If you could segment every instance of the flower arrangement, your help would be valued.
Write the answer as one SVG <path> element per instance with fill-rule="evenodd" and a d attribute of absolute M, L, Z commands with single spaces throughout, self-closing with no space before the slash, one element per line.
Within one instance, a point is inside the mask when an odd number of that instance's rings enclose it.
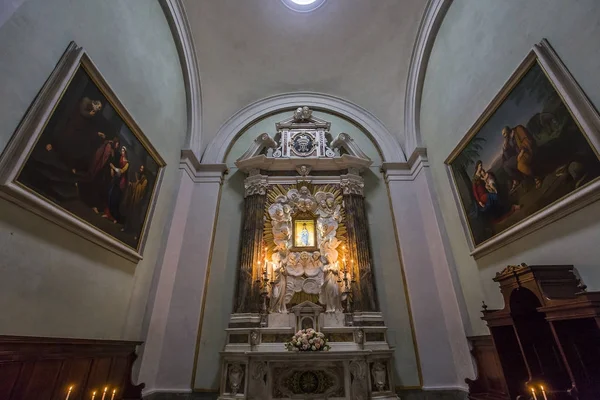
<path fill-rule="evenodd" d="M 288 351 L 329 351 L 330 347 L 328 344 L 328 340 L 322 332 L 318 332 L 311 328 L 301 330 L 294 334 L 290 342 L 286 342 L 285 346 Z"/>

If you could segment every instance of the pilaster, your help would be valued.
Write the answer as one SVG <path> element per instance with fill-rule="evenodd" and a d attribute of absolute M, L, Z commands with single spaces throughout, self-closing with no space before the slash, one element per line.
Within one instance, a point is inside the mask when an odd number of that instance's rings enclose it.
<path fill-rule="evenodd" d="M 205 283 L 209 273 L 209 265 L 221 187 L 226 168 L 225 164 L 200 164 L 190 150 L 183 150 L 180 163 L 181 178 L 172 225 L 169 230 L 167 244 L 163 262 L 157 271 L 158 276 L 154 293 L 149 294 L 153 300 L 148 311 L 151 315 L 142 361 L 140 376 L 147 384 L 148 390 L 190 390 L 197 336 L 203 307 L 199 307 L 205 295 Z"/>
<path fill-rule="evenodd" d="M 454 269 L 452 258 L 445 235 L 443 223 L 437 209 L 437 203 L 433 193 L 425 149 L 417 149 L 406 163 L 384 163 L 383 168 L 393 211 L 394 221 L 409 298 L 410 308 L 414 325 L 416 343 L 421 365 L 423 381 L 423 389 L 454 389 L 467 390 L 463 379 L 474 374 L 465 333 L 463 326 L 461 308 L 462 301 L 460 285 L 454 281 Z"/>

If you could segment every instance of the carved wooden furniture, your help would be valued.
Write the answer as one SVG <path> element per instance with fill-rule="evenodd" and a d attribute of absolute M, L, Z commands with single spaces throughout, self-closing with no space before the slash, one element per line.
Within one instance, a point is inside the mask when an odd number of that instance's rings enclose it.
<path fill-rule="evenodd" d="M 549 400 L 575 399 L 590 400 L 600 399 L 600 292 L 587 293 L 584 286 L 575 274 L 573 266 L 552 266 L 548 265 L 530 266 L 524 264 L 517 266 L 508 266 L 493 279 L 499 283 L 506 307 L 500 310 L 488 310 L 484 304 L 483 318 L 487 323 L 507 386 L 495 385 L 495 395 L 485 381 L 487 377 L 500 375 L 492 371 L 495 367 L 493 362 L 486 362 L 478 352 L 485 351 L 481 345 L 474 346 L 475 357 L 478 362 L 479 378 L 475 381 L 468 380 L 472 399 L 502 399 L 533 398 L 531 389 L 535 390 L 538 399 L 543 399 L 542 385 Z M 482 388 L 489 392 L 481 393 Z"/>
<path fill-rule="evenodd" d="M 469 386 L 469 398 L 473 400 L 506 400 L 510 399 L 500 361 L 491 335 L 485 335 L 481 336 L 477 336 L 467 337 L 472 348 L 471 353 L 477 365 L 477 380 L 466 379 L 465 381 Z"/>
<path fill-rule="evenodd" d="M 92 398 L 92 393 L 96 391 L 96 400 L 101 400 L 104 388 L 108 388 L 105 400 L 110 400 L 115 390 L 114 400 L 126 400 L 141 399 L 142 384 L 136 386 L 131 383 L 131 367 L 136 358 L 136 348 L 141 342 L 55 338 L 0 336 L 0 400 L 65 400 L 70 387 L 72 387 L 68 400 L 88 400 Z"/>

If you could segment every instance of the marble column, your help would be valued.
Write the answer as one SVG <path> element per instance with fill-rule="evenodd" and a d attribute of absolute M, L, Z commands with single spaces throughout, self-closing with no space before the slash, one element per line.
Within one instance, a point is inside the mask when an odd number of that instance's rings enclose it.
<path fill-rule="evenodd" d="M 239 268 L 238 272 L 236 301 L 234 307 L 234 313 L 258 313 L 260 309 L 260 283 L 262 264 L 264 213 L 267 186 L 267 176 L 261 175 L 259 170 L 253 170 L 245 181 L 245 191 L 243 223 L 241 236 Z M 261 262 L 260 268 L 257 268 L 257 262 Z"/>
<path fill-rule="evenodd" d="M 351 260 L 354 260 L 353 276 L 356 282 L 354 289 L 353 307 L 354 311 L 379 311 L 378 303 L 375 289 L 372 269 L 373 263 L 370 244 L 368 224 L 363 191 L 364 183 L 363 178 L 354 170 L 349 173 L 341 176 L 341 185 L 344 200 L 347 236 L 348 241 L 347 256 L 348 268 L 352 266 Z"/>

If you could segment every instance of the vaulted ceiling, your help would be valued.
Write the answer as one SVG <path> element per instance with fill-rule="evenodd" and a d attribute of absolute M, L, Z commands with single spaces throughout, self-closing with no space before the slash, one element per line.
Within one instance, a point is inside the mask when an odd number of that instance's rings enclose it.
<path fill-rule="evenodd" d="M 203 120 L 203 149 L 207 146 L 223 123 L 237 111 L 253 102 L 271 95 L 299 91 L 312 91 L 338 96 L 355 103 L 371 112 L 385 124 L 388 130 L 402 139 L 404 94 L 411 55 L 418 27 L 428 0 L 328 0 L 318 10 L 308 13 L 300 13 L 290 10 L 279 0 L 184 0 L 196 48 L 201 81 Z"/>

